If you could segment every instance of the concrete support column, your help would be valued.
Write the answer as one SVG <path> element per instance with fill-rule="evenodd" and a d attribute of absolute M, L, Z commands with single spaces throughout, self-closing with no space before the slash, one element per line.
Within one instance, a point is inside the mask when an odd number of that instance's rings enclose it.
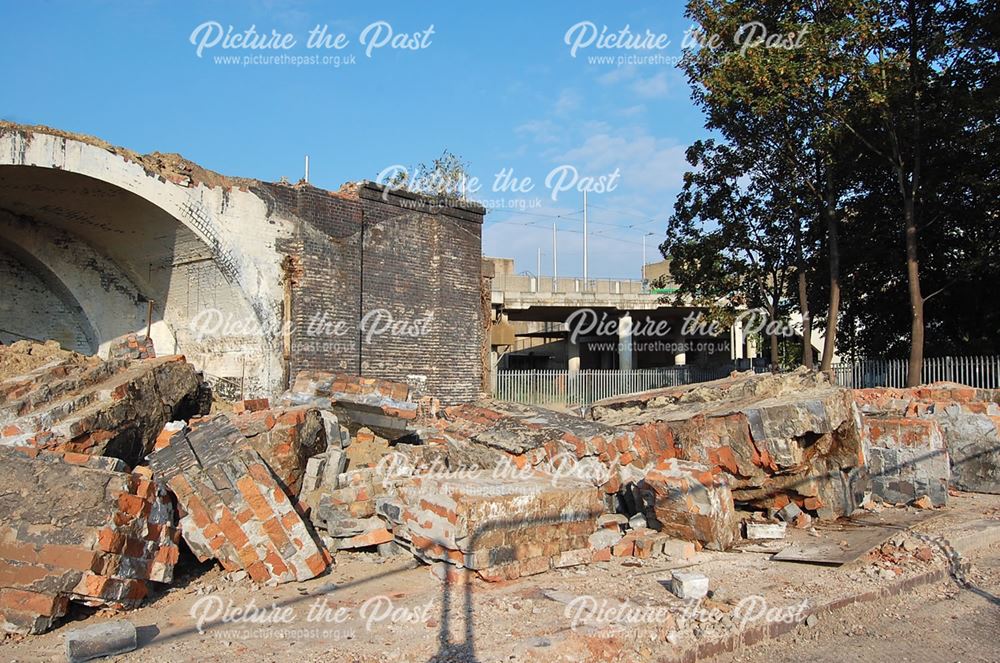
<path fill-rule="evenodd" d="M 490 394 L 495 396 L 497 384 L 496 385 L 499 357 L 498 353 L 495 349 L 491 349 L 489 356 L 490 365 L 489 366 L 489 376 Z"/>
<path fill-rule="evenodd" d="M 619 348 L 619 369 L 623 371 L 632 370 L 634 365 L 633 346 L 633 324 L 632 319 L 629 313 L 625 313 L 620 317 L 618 326 Z"/>
<path fill-rule="evenodd" d="M 568 369 L 571 374 L 576 373 L 580 370 L 580 350 L 579 343 L 575 342 L 568 338 L 567 344 Z"/>
<path fill-rule="evenodd" d="M 744 341 L 745 341 L 743 332 L 742 321 L 735 321 L 731 331 L 731 358 L 735 360 L 746 358 L 744 351 Z"/>

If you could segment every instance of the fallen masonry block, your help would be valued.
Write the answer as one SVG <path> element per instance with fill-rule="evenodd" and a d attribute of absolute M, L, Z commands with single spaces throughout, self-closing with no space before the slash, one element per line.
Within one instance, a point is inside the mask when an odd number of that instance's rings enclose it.
<path fill-rule="evenodd" d="M 236 414 L 242 414 L 248 412 L 256 412 L 270 409 L 270 401 L 266 398 L 260 398 L 256 399 L 246 399 L 238 402 L 233 405 L 233 412 Z"/>
<path fill-rule="evenodd" d="M 231 416 L 231 421 L 261 456 L 279 480 L 282 486 L 289 495 L 295 496 L 299 495 L 309 458 L 325 451 L 327 446 L 325 423 L 318 410 L 304 406 L 283 408 L 250 410 Z"/>
<path fill-rule="evenodd" d="M 396 482 L 385 480 L 378 469 L 365 467 L 337 474 L 338 466 L 327 461 L 319 487 L 309 493 L 300 495 L 300 503 L 309 507 L 309 517 L 315 527 L 327 530 L 332 537 L 351 537 L 384 526 L 383 522 L 376 517 L 380 499 L 391 497 Z M 378 512 L 378 515 L 390 522 L 400 524 L 398 514 Z M 364 547 L 369 544 L 359 544 L 364 539 L 357 539 L 358 544 L 350 547 Z"/>
<path fill-rule="evenodd" d="M 166 422 L 198 415 L 205 406 L 205 387 L 195 369 L 181 356 L 168 356 L 140 361 L 114 360 L 104 362 L 95 357 L 73 360 L 61 360 L 0 383 L 0 446 L 28 446 L 37 448 L 117 457 L 134 467 L 152 449 L 154 441 Z"/>
<path fill-rule="evenodd" d="M 971 413 L 956 405 L 950 405 L 935 415 L 940 425 L 947 445 L 951 466 L 951 485 L 965 491 L 1000 494 L 1000 416 Z"/>
<path fill-rule="evenodd" d="M 642 513 L 637 513 L 630 517 L 628 523 L 630 528 L 637 529 L 646 528 L 648 524 L 645 517 Z"/>
<path fill-rule="evenodd" d="M 673 571 L 671 575 L 670 589 L 678 598 L 685 599 L 701 599 L 708 595 L 709 587 L 709 578 L 702 574 L 690 572 Z"/>
<path fill-rule="evenodd" d="M 352 433 L 363 427 L 367 427 L 390 440 L 394 440 L 414 432 L 410 424 L 418 416 L 418 404 L 413 401 L 410 387 L 404 384 L 345 374 L 338 374 L 313 371 L 304 371 L 299 373 L 291 387 L 282 397 L 282 402 L 287 405 L 309 405 L 324 410 L 329 410 L 338 417 L 341 423 L 348 426 Z"/>
<path fill-rule="evenodd" d="M 147 594 L 147 580 L 170 583 L 179 554 L 174 508 L 166 490 L 146 474 L 124 472 L 124 463 L 117 459 L 31 449 L 0 448 L 0 469 L 4 477 L 4 488 L 0 492 L 0 629 L 18 633 L 41 633 L 66 613 L 69 600 L 95 606 L 134 608 Z"/>
<path fill-rule="evenodd" d="M 447 447 L 450 461 L 462 467 L 505 468 L 512 472 L 531 469 L 589 482 L 600 487 L 608 494 L 615 494 L 621 489 L 624 476 L 634 473 L 640 475 L 662 458 L 676 455 L 670 436 L 638 435 L 630 431 L 543 408 L 498 401 L 484 400 L 445 408 L 443 416 L 434 423 L 437 433 L 427 435 L 428 442 Z"/>
<path fill-rule="evenodd" d="M 384 527 L 380 527 L 363 533 L 337 540 L 337 546 L 339 550 L 365 548 L 385 544 L 393 541 L 394 538 L 392 532 Z"/>
<path fill-rule="evenodd" d="M 622 540 L 623 536 L 617 529 L 613 530 L 599 525 L 599 529 L 588 538 L 589 546 L 595 550 L 601 550 L 613 547 Z"/>
<path fill-rule="evenodd" d="M 784 539 L 787 525 L 784 523 L 765 523 L 746 521 L 745 526 L 746 539 L 761 540 Z"/>
<path fill-rule="evenodd" d="M 102 657 L 112 656 L 135 650 L 137 646 L 137 632 L 135 627 L 131 622 L 120 620 L 91 625 L 80 629 L 72 630 L 65 635 L 65 650 L 67 658 L 71 663 L 76 663 Z"/>
<path fill-rule="evenodd" d="M 697 553 L 694 543 L 680 540 L 669 537 L 662 540 L 662 554 L 672 560 L 681 561 L 689 561 L 694 559 Z"/>
<path fill-rule="evenodd" d="M 648 473 L 638 487 L 645 503 L 652 505 L 646 517 L 658 525 L 660 531 L 682 540 L 701 542 L 707 549 L 726 550 L 735 542 L 738 533 L 736 516 L 727 480 L 724 475 L 711 472 L 708 467 L 692 462 L 668 459 Z"/>
<path fill-rule="evenodd" d="M 596 519 L 605 511 L 600 491 L 590 483 L 566 479 L 556 481 L 550 476 L 537 474 L 518 478 L 449 479 L 430 476 L 414 477 L 398 487 L 399 499 L 405 506 L 401 515 L 409 540 L 405 542 L 416 556 L 429 563 L 440 561 L 474 570 L 483 578 L 490 581 L 515 578 L 545 571 L 554 566 L 564 566 L 593 561 L 595 553 L 588 539 L 597 530 Z"/>
<path fill-rule="evenodd" d="M 623 514 L 614 513 L 612 514 L 604 514 L 599 517 L 597 523 L 599 527 L 611 529 L 613 531 L 618 532 L 629 524 L 629 518 Z"/>
<path fill-rule="evenodd" d="M 380 518 L 376 517 L 359 518 L 343 517 L 340 512 L 324 509 L 323 514 L 327 518 L 322 522 L 328 534 L 336 538 L 352 537 L 385 528 L 385 524 Z"/>
<path fill-rule="evenodd" d="M 126 359 L 135 360 L 152 358 L 156 357 L 153 340 L 145 336 L 140 336 L 134 333 L 131 333 L 113 340 L 109 345 L 108 352 L 108 357 L 114 359 Z"/>
<path fill-rule="evenodd" d="M 876 459 L 877 466 L 916 462 L 917 479 L 913 494 L 909 493 L 910 476 L 898 482 L 903 489 L 900 495 L 906 501 L 925 491 L 935 504 L 944 504 L 937 486 L 942 478 L 947 477 L 940 458 L 926 458 L 930 452 L 938 455 L 939 443 L 934 432 L 922 430 L 919 421 L 935 422 L 939 426 L 950 467 L 950 485 L 971 492 L 1000 493 L 1000 390 L 976 389 L 955 383 L 940 382 L 907 389 L 872 389 L 854 390 L 855 399 L 869 422 L 893 421 L 906 422 L 910 435 L 885 453 L 887 459 Z M 869 442 L 880 453 L 879 440 L 874 439 Z M 926 483 L 932 484 L 932 488 L 924 489 Z"/>
<path fill-rule="evenodd" d="M 892 503 L 906 503 L 925 493 L 935 505 L 943 505 L 947 503 L 949 480 L 951 475 L 949 458 L 941 428 L 936 420 L 928 418 L 880 417 L 865 416 L 865 450 L 873 495 L 884 501 Z"/>
<path fill-rule="evenodd" d="M 793 523 L 802 513 L 801 509 L 794 502 L 790 502 L 780 509 L 777 513 L 777 517 L 787 523 Z"/>
<path fill-rule="evenodd" d="M 256 583 L 306 580 L 325 572 L 330 558 L 318 545 L 274 475 L 259 455 L 224 414 L 213 417 L 196 420 L 157 442 L 160 447 L 148 458 L 154 475 L 165 482 L 174 494 L 184 514 L 180 522 L 181 535 L 199 560 L 217 559 L 226 571 L 245 570 Z"/>
<path fill-rule="evenodd" d="M 589 414 L 598 422 L 627 428 L 638 437 L 661 440 L 656 446 L 671 452 L 660 456 L 657 461 L 670 457 L 696 462 L 728 476 L 733 499 L 758 508 L 769 508 L 782 499 L 817 498 L 817 516 L 829 519 L 851 513 L 855 505 L 848 479 L 852 471 L 864 464 L 860 414 L 850 391 L 831 384 L 825 376 L 802 369 L 787 374 L 775 375 L 738 374 L 711 382 L 654 390 L 595 402 Z"/>

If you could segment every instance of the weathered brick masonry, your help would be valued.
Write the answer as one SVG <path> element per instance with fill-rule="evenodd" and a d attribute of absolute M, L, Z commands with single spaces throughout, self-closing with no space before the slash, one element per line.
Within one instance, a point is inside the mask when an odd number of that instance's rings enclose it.
<path fill-rule="evenodd" d="M 437 206 L 416 195 L 394 191 L 389 193 L 374 183 L 359 183 L 333 193 L 307 186 L 261 184 L 262 195 L 281 208 L 280 212 L 302 219 L 296 237 L 278 247 L 286 254 L 286 306 L 290 306 L 291 331 L 287 340 L 288 375 L 293 376 L 304 370 L 338 371 L 415 384 L 448 404 L 477 398 L 482 386 L 481 228 L 484 209 L 474 204 Z M 375 333 L 390 318 L 406 327 Z"/>

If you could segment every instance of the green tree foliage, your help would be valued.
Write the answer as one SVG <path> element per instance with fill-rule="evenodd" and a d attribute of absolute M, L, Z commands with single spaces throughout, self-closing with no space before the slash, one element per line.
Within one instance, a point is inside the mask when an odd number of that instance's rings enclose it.
<path fill-rule="evenodd" d="M 910 355 L 910 382 L 918 382 L 925 341 L 934 355 L 1000 352 L 1000 306 L 973 293 L 995 292 L 1000 283 L 997 262 L 998 125 L 997 121 L 998 23 L 997 0 L 689 0 L 688 11 L 708 46 L 688 52 L 683 63 L 696 101 L 706 112 L 706 127 L 720 133 L 731 152 L 757 154 L 767 166 L 743 159 L 745 171 L 733 177 L 754 178 L 770 172 L 771 186 L 751 187 L 756 200 L 744 204 L 784 218 L 765 239 L 775 244 L 792 244 L 800 311 L 825 314 L 827 322 L 823 364 L 827 368 L 838 329 L 841 350 L 860 356 Z M 691 255 L 740 250 L 746 239 L 709 231 L 718 220 L 702 218 L 703 232 L 686 230 L 686 241 L 705 242 L 699 250 L 685 249 Z M 692 176 L 678 199 L 678 208 L 688 207 L 697 186 L 716 186 Z M 678 266 L 673 269 L 694 279 L 709 276 Z M 669 238 L 663 248 L 677 250 L 677 238 Z"/>

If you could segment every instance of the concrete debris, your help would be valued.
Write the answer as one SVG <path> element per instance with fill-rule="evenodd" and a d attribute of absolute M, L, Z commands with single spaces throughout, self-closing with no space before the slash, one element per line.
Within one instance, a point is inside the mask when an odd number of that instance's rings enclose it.
<path fill-rule="evenodd" d="M 101 623 L 70 631 L 65 636 L 65 650 L 68 661 L 74 663 L 130 652 L 138 648 L 136 627 L 129 621 L 120 620 Z"/>
<path fill-rule="evenodd" d="M 179 554 L 174 508 L 161 483 L 152 479 L 147 467 L 129 475 L 123 462 L 117 459 L 31 449 L 0 448 L 0 463 L 4 471 L 4 489 L 0 494 L 0 628 L 14 633 L 39 633 L 46 630 L 67 611 L 69 600 L 95 606 L 134 607 L 147 595 L 147 581 L 170 583 Z"/>
<path fill-rule="evenodd" d="M 781 539 L 785 538 L 786 528 L 786 523 L 763 523 L 751 521 L 747 521 L 744 526 L 746 538 L 752 540 L 768 540 Z"/>
<path fill-rule="evenodd" d="M 677 458 L 705 465 L 714 472 L 726 473 L 733 500 L 756 509 L 779 508 L 791 500 L 823 519 L 849 514 L 855 508 L 852 473 L 864 464 L 861 419 L 850 390 L 836 387 L 823 375 L 802 369 L 782 375 L 741 373 L 713 382 L 655 390 L 594 403 L 590 416 L 599 422 L 629 428 L 638 437 L 658 439 L 656 446 Z"/>
<path fill-rule="evenodd" d="M 671 575 L 670 584 L 670 590 L 677 598 L 698 600 L 707 596 L 709 589 L 709 578 L 703 574 L 690 572 L 673 571 Z"/>
<path fill-rule="evenodd" d="M 203 384 L 192 366 L 179 355 L 140 361 L 87 359 L 83 362 L 71 357 L 49 362 L 26 373 L 0 382 L 0 445 L 29 447 L 118 457 L 134 467 L 151 450 L 156 437 L 167 421 L 194 416 L 202 412 L 204 403 Z"/>
<path fill-rule="evenodd" d="M 157 441 L 157 449 L 148 457 L 154 475 L 167 484 L 184 512 L 180 525 L 183 538 L 199 560 L 217 559 L 226 571 L 245 570 L 256 583 L 306 580 L 323 573 L 331 560 L 314 540 L 312 534 L 295 509 L 291 500 L 261 457 L 224 414 L 176 427 L 168 427 Z"/>

